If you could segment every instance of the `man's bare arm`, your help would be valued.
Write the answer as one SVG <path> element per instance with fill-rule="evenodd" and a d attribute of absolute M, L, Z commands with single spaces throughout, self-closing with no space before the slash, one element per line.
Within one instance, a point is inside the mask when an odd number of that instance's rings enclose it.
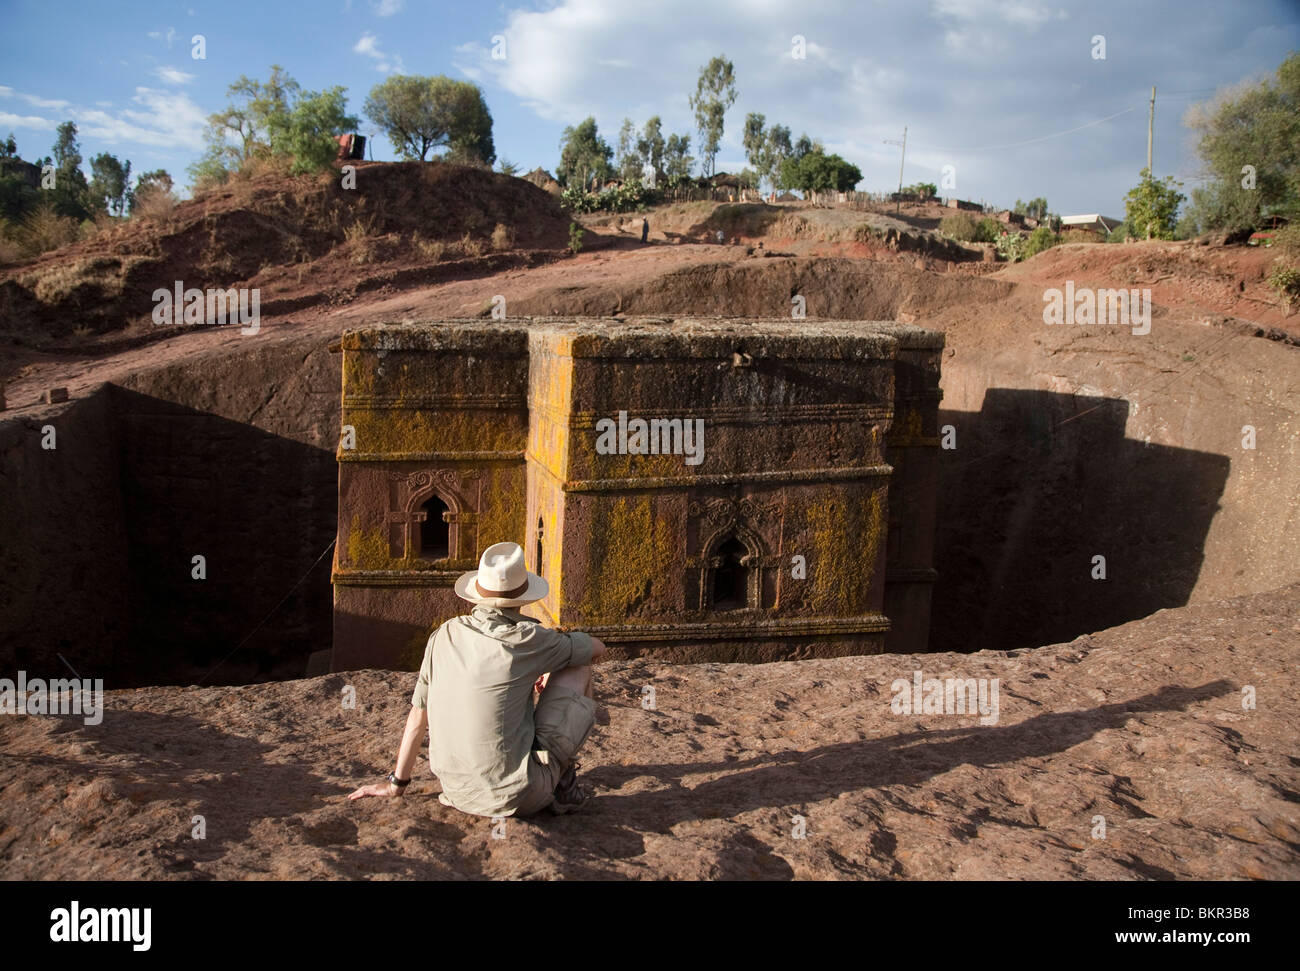
<path fill-rule="evenodd" d="M 594 636 L 589 635 L 593 645 L 592 661 L 594 661 L 604 655 L 608 649 L 604 642 Z"/>
<path fill-rule="evenodd" d="M 408 716 L 398 753 L 394 774 L 400 779 L 410 779 L 417 758 L 418 750 L 427 729 L 427 710 L 413 706 Z M 402 796 L 404 789 L 388 782 L 360 787 L 348 796 L 350 800 L 368 796 Z"/>

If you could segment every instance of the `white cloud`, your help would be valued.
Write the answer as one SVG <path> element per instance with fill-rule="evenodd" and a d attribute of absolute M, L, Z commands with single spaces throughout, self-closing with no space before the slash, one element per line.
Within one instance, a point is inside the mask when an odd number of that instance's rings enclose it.
<path fill-rule="evenodd" d="M 377 37 L 368 31 L 363 33 L 352 49 L 354 52 L 375 60 L 374 69 L 382 73 L 401 73 L 405 70 L 401 55 L 389 55 L 381 50 Z"/>
<path fill-rule="evenodd" d="M 177 33 L 174 27 L 168 27 L 165 34 L 160 30 L 149 31 L 147 35 L 149 38 L 157 40 L 165 40 L 166 46 L 170 49 L 172 46 Z"/>
<path fill-rule="evenodd" d="M 703 64 L 719 53 L 734 61 L 739 98 L 728 112 L 718 166 L 745 165 L 741 134 L 747 112 L 816 138 L 863 169 L 863 189 L 886 190 L 898 184 L 898 148 L 882 144 L 909 129 L 905 181 L 939 181 L 943 164 L 956 165 L 960 197 L 1003 202 L 1045 194 L 1055 208 L 1114 209 L 1134 180 L 1145 146 L 1145 105 L 1151 79 L 1158 75 L 1171 90 L 1202 88 L 1239 77 L 1263 61 L 1248 26 L 1215 14 L 1214 0 L 1184 0 L 1186 12 L 1175 18 L 1127 0 L 929 0 L 923 3 L 866 4 L 845 0 L 822 4 L 775 0 L 550 0 L 531 8 L 506 11 L 507 58 L 493 61 L 488 36 L 453 46 L 450 61 L 460 74 L 485 84 L 489 100 L 511 99 L 557 127 L 594 115 L 605 138 L 613 140 L 625 115 L 639 125 L 657 113 L 667 131 L 689 134 L 697 158 L 699 137 L 687 101 Z M 1090 57 L 1090 37 L 1119 22 L 1136 55 L 1096 63 Z M 1163 135 L 1170 172 L 1181 164 L 1178 119 L 1167 110 Z M 1271 28 L 1269 51 L 1300 47 L 1300 31 L 1293 20 Z M 791 37 L 804 36 L 806 58 L 792 58 Z M 1082 127 L 1134 105 L 1139 109 L 1082 131 Z M 1187 51 L 1216 51 L 1212 67 Z"/>
<path fill-rule="evenodd" d="M 18 92 L 7 86 L 0 86 L 0 97 L 9 98 L 17 98 L 35 107 L 57 109 L 63 109 L 68 107 L 70 103 L 65 100 L 44 98 L 34 95 Z"/>
<path fill-rule="evenodd" d="M 184 150 L 202 150 L 202 131 L 206 124 L 206 113 L 183 92 L 158 90 L 142 86 L 136 87 L 131 106 L 112 113 L 106 109 L 112 107 L 112 101 L 96 101 L 94 108 L 81 107 L 63 99 L 50 99 L 15 91 L 9 86 L 0 86 L 0 98 L 15 98 L 38 106 L 58 109 L 64 118 L 76 122 L 80 136 L 100 139 L 112 143 L 125 142 Z M 0 111 L 0 124 L 18 128 L 54 129 L 58 122 L 39 116 L 24 116 Z"/>
<path fill-rule="evenodd" d="M 12 129 L 22 128 L 44 130 L 54 130 L 57 126 L 56 121 L 37 116 L 23 116 L 0 111 L 0 126 Z"/>
<path fill-rule="evenodd" d="M 389 17 L 394 15 L 403 9 L 405 4 L 405 0 L 372 0 L 370 5 L 375 15 L 379 17 Z"/>
<path fill-rule="evenodd" d="M 191 74 L 169 66 L 161 66 L 154 69 L 153 74 L 160 79 L 169 84 L 187 84 L 195 80 L 196 76 Z"/>

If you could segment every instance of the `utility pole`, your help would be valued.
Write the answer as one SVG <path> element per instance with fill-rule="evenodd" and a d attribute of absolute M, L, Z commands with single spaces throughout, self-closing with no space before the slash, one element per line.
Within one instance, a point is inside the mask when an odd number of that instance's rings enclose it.
<path fill-rule="evenodd" d="M 1155 178 L 1152 169 L 1153 126 L 1154 118 L 1156 87 L 1153 84 L 1151 94 L 1148 133 L 1147 165 L 1148 177 Z"/>
<path fill-rule="evenodd" d="M 901 145 L 902 149 L 902 153 L 900 159 L 900 171 L 898 193 L 896 200 L 896 215 L 899 215 L 901 208 L 901 195 L 905 156 L 907 129 L 905 125 L 902 141 L 884 139 L 882 143 L 894 145 Z"/>

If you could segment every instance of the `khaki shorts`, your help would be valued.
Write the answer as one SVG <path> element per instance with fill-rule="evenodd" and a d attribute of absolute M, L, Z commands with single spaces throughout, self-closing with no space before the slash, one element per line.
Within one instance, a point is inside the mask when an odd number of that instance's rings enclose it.
<path fill-rule="evenodd" d="M 517 815 L 528 815 L 545 809 L 553 800 L 556 787 L 588 736 L 595 723 L 596 705 L 593 700 L 566 686 L 548 684 L 538 700 L 534 713 L 536 737 L 528 766 L 529 784 L 516 811 Z"/>

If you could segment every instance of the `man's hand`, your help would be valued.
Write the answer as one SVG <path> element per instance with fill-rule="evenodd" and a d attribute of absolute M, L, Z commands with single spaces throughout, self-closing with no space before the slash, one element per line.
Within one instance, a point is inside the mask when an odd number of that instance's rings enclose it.
<path fill-rule="evenodd" d="M 387 782 L 360 787 L 348 796 L 350 801 L 369 796 L 384 797 L 401 797 L 404 789 Z"/>

